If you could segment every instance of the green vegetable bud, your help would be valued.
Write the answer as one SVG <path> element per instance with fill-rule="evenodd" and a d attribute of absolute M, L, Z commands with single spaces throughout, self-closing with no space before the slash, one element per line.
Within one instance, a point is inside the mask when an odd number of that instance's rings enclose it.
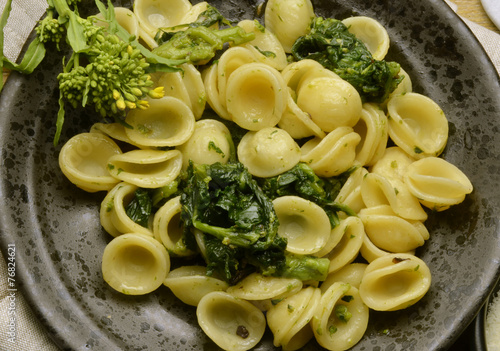
<path fill-rule="evenodd" d="M 131 89 L 131 91 L 135 96 L 140 97 L 143 95 L 143 91 L 140 89 L 136 87 L 135 87 Z"/>
<path fill-rule="evenodd" d="M 124 96 L 126 100 L 133 102 L 135 102 L 137 99 L 138 98 L 134 95 L 128 92 L 124 92 L 123 95 Z"/>
<path fill-rule="evenodd" d="M 119 91 L 115 89 L 113 89 L 112 94 L 113 99 L 115 100 L 119 100 L 121 97 L 121 95 Z"/>
<path fill-rule="evenodd" d="M 125 101 L 126 106 L 130 109 L 135 109 L 137 107 L 136 103 L 129 101 Z"/>
<path fill-rule="evenodd" d="M 119 110 L 124 110 L 126 109 L 126 105 L 124 100 L 123 99 L 122 97 L 121 99 L 120 99 L 116 101 L 116 105 Z"/>

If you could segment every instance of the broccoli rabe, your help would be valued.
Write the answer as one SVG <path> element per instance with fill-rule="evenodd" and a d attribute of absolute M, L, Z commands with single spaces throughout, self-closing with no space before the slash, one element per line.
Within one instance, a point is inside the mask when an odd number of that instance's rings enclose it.
<path fill-rule="evenodd" d="M 329 178 L 319 178 L 307 164 L 299 162 L 296 166 L 280 175 L 272 178 L 259 179 L 259 183 L 267 197 L 273 199 L 280 196 L 293 195 L 299 196 L 315 203 L 322 207 L 329 217 L 332 227 L 335 227 L 339 222 L 339 220 L 337 212 L 341 211 L 349 215 L 356 215 L 356 213 L 348 207 L 344 205 L 334 201 L 338 193 L 350 174 L 355 168 L 350 169 L 344 173 L 338 176 Z"/>
<path fill-rule="evenodd" d="M 315 17 L 310 26 L 310 32 L 300 38 L 292 45 L 292 53 L 296 60 L 312 59 L 317 61 L 327 68 L 333 71 L 354 86 L 364 101 L 383 102 L 398 85 L 403 78 L 399 75 L 400 67 L 398 63 L 375 60 L 364 44 L 347 30 L 349 29 L 341 21 L 331 18 Z"/>
<path fill-rule="evenodd" d="M 177 31 L 168 31 L 179 28 L 177 27 L 161 29 L 154 38 L 160 46 L 152 50 L 154 53 L 160 56 L 171 59 L 186 59 L 190 62 L 195 64 L 207 62 L 214 57 L 217 51 L 223 49 L 223 45 L 228 42 L 232 43 L 236 45 L 250 41 L 255 37 L 253 33 L 246 33 L 240 26 L 230 26 L 228 21 L 224 18 L 216 8 L 208 6 L 207 10 L 201 13 L 197 20 L 192 23 L 180 26 L 188 29 Z M 228 27 L 223 29 L 218 29 L 210 28 L 215 25 L 228 25 Z"/>

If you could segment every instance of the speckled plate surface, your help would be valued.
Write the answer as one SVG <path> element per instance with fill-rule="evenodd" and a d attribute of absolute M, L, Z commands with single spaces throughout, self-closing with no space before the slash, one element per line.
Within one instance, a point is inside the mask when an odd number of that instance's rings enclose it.
<path fill-rule="evenodd" d="M 102 279 L 100 265 L 103 250 L 110 237 L 101 228 L 99 222 L 99 206 L 104 194 L 89 194 L 79 190 L 67 181 L 58 168 L 58 152 L 63 142 L 76 133 L 86 131 L 98 118 L 90 111 L 72 111 L 68 113 L 61 144 L 55 148 L 52 143 L 57 107 L 56 74 L 60 67 L 60 58 L 57 53 L 50 53 L 42 67 L 29 77 L 12 74 L 0 98 L 0 145 L 2 158 L 0 192 L 1 245 L 5 251 L 8 244 L 16 244 L 19 286 L 36 313 L 62 350 L 217 350 L 216 346 L 201 331 L 197 325 L 194 308 L 182 306 L 164 286 L 150 295 L 139 297 L 125 296 L 111 290 Z M 446 350 L 473 319 L 497 279 L 500 256 L 499 201 L 500 169 L 500 85 L 494 68 L 469 30 L 442 0 L 340 0 L 330 1 L 313 1 L 317 14 L 339 18 L 359 14 L 375 17 L 388 29 L 392 42 L 389 59 L 399 61 L 412 78 L 415 90 L 431 97 L 441 105 L 450 122 L 450 139 L 443 156 L 464 171 L 475 186 L 474 192 L 461 204 L 439 215 L 431 214 L 427 223 L 432 237 L 417 253 L 428 263 L 434 278 L 429 293 L 415 306 L 399 312 L 371 313 L 369 327 L 364 338 L 353 350 Z M 252 18 L 255 12 L 254 1 L 218 1 L 213 2 L 230 18 Z M 271 335 L 267 333 L 256 350 L 273 350 Z M 312 340 L 305 349 L 317 351 L 318 347 Z"/>

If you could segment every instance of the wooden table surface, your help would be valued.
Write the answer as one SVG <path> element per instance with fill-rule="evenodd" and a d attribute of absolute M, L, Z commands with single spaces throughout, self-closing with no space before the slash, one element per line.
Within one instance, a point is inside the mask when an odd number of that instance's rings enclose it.
<path fill-rule="evenodd" d="M 500 34 L 500 30 L 497 28 L 495 26 L 488 17 L 483 8 L 481 4 L 481 0 L 452 0 L 458 7 L 457 12 L 459 15 L 487 28 Z M 4 83 L 8 76 L 8 71 L 4 69 L 3 73 L 3 77 Z"/>

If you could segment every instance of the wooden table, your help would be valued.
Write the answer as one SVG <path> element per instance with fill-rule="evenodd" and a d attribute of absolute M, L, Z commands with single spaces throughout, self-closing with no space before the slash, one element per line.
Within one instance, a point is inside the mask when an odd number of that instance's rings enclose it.
<path fill-rule="evenodd" d="M 500 34 L 500 30 L 493 24 L 485 12 L 481 4 L 481 0 L 452 0 L 458 7 L 457 13 L 461 16 L 476 23 L 496 32 Z M 8 71 L 4 69 L 3 73 L 3 77 L 4 83 L 8 76 Z"/>

